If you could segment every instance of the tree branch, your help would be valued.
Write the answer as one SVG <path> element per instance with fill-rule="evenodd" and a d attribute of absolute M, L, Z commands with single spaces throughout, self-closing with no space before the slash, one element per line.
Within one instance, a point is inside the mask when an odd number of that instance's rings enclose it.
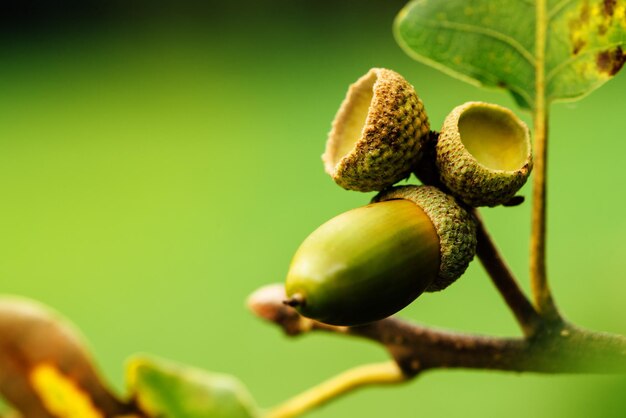
<path fill-rule="evenodd" d="M 529 336 L 536 333 L 541 324 L 541 318 L 533 306 L 520 288 L 513 274 L 500 254 L 493 240 L 487 230 L 478 210 L 474 209 L 473 213 L 477 223 L 477 255 L 494 284 L 515 316 L 525 335 Z"/>
<path fill-rule="evenodd" d="M 441 368 L 485 369 L 521 372 L 556 373 L 602 373 L 607 374 L 626 373 L 626 337 L 610 334 L 587 331 L 563 322 L 557 323 L 552 328 L 542 328 L 541 332 L 526 338 L 500 338 L 444 331 L 410 323 L 393 317 L 369 324 L 355 327 L 340 327 L 327 325 L 302 317 L 293 309 L 281 303 L 285 299 L 283 285 L 271 285 L 260 289 L 251 296 L 248 303 L 252 311 L 261 318 L 277 324 L 289 335 L 296 335 L 314 331 L 322 331 L 364 338 L 383 345 L 408 378 L 422 371 Z"/>

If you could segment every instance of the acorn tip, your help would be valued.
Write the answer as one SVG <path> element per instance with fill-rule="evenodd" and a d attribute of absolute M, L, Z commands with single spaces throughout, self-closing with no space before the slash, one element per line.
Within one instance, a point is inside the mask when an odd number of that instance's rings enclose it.
<path fill-rule="evenodd" d="M 305 299 L 303 295 L 299 293 L 294 294 L 294 295 L 287 299 L 283 300 L 283 304 L 294 308 L 302 306 L 304 306 L 305 302 Z"/>

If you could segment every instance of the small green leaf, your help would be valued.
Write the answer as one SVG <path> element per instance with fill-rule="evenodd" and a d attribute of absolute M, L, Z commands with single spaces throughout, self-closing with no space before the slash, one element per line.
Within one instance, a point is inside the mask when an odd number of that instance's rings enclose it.
<path fill-rule="evenodd" d="M 228 375 L 207 372 L 159 359 L 139 357 L 131 360 L 127 368 L 127 382 L 139 406 L 144 412 L 153 417 L 164 418 L 252 418 L 258 416 L 258 410 L 246 389 L 238 380 Z"/>
<path fill-rule="evenodd" d="M 580 98 L 600 86 L 618 72 L 626 60 L 626 0 L 547 0 L 546 21 L 536 22 L 536 3 L 532 0 L 414 0 L 398 14 L 394 28 L 398 42 L 407 53 L 416 59 L 473 84 L 508 89 L 521 107 L 532 108 L 535 100 L 535 76 L 538 66 L 544 65 L 546 79 L 546 99 L 550 101 Z M 535 53 L 535 33 L 537 24 L 545 25 L 547 34 L 546 63 L 538 63 Z"/>

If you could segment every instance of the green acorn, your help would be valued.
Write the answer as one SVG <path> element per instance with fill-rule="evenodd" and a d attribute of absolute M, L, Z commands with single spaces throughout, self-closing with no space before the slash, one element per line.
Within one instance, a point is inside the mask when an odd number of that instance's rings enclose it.
<path fill-rule="evenodd" d="M 530 137 L 528 127 L 510 110 L 494 104 L 479 102 L 469 102 L 455 108 L 445 119 L 436 147 L 436 160 L 441 180 L 454 195 L 470 206 L 496 206 L 508 202 L 525 183 L 532 169 L 532 161 Z"/>
<path fill-rule="evenodd" d="M 294 256 L 286 279 L 287 304 L 293 306 L 304 316 L 333 325 L 358 325 L 382 319 L 404 308 L 423 292 L 443 289 L 462 274 L 473 257 L 476 243 L 474 220 L 452 198 L 432 186 L 406 186 L 392 189 L 377 196 L 374 203 L 342 214 L 325 223 L 306 238 Z"/>
<path fill-rule="evenodd" d="M 338 185 L 346 189 L 365 192 L 382 190 L 409 176 L 413 165 L 417 160 L 421 138 L 429 132 L 429 125 L 422 101 L 418 97 L 413 87 L 399 74 L 388 69 L 374 68 L 351 85 L 343 102 L 333 122 L 322 158 L 326 171 Z"/>

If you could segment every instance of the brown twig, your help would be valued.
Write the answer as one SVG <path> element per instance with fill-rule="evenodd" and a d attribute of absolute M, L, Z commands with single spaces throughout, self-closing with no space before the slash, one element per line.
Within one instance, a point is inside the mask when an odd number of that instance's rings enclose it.
<path fill-rule="evenodd" d="M 443 368 L 485 369 L 521 372 L 556 373 L 626 373 L 626 337 L 610 334 L 587 331 L 565 323 L 560 323 L 550 328 L 542 328 L 542 332 L 526 338 L 499 338 L 446 331 L 414 324 L 392 317 L 366 325 L 354 327 L 339 327 L 327 325 L 301 317 L 294 309 L 283 304 L 284 292 L 282 285 L 270 285 L 254 293 L 249 300 L 249 306 L 255 314 L 278 325 L 291 336 L 316 331 L 322 331 L 364 338 L 383 345 L 408 377 L 422 371 Z"/>
<path fill-rule="evenodd" d="M 523 292 L 513 274 L 504 260 L 487 230 L 483 221 L 477 210 L 474 210 L 474 214 L 477 224 L 477 255 L 494 284 L 515 316 L 525 335 L 530 336 L 537 332 L 541 324 L 541 318 L 533 306 Z"/>

